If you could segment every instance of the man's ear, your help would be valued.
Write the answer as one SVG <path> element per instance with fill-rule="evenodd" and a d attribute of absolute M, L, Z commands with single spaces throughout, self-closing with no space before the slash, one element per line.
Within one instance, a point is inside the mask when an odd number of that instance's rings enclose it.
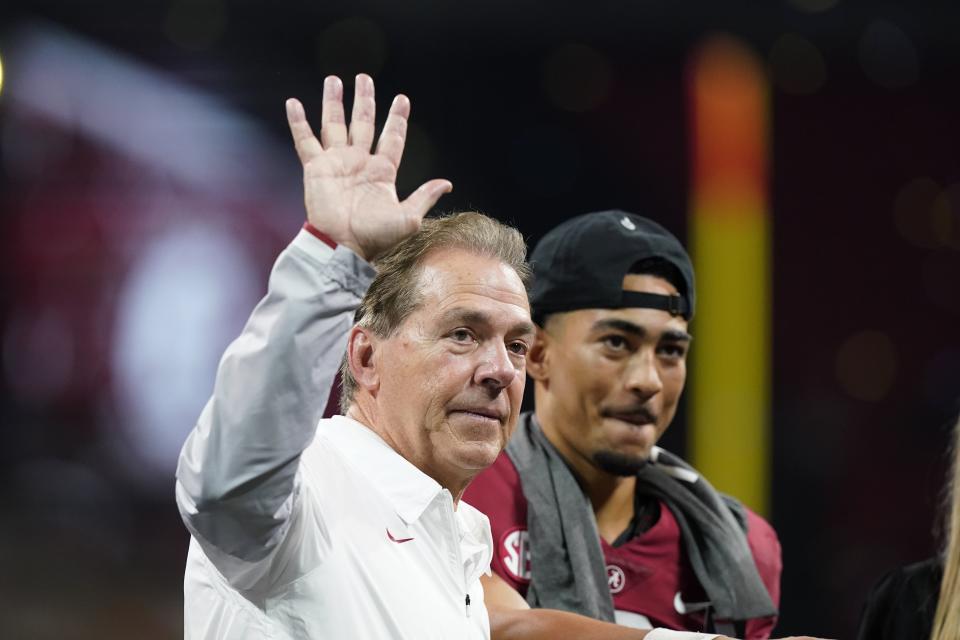
<path fill-rule="evenodd" d="M 364 389 L 369 393 L 375 395 L 380 385 L 380 376 L 376 366 L 375 352 L 379 343 L 376 336 L 367 328 L 354 326 L 349 334 L 347 350 L 349 368 L 359 388 Z"/>
<path fill-rule="evenodd" d="M 533 343 L 527 355 L 526 369 L 528 374 L 535 380 L 542 383 L 548 382 L 549 378 L 549 368 L 551 359 L 550 355 L 551 347 L 551 337 L 542 327 L 537 326 Z"/>

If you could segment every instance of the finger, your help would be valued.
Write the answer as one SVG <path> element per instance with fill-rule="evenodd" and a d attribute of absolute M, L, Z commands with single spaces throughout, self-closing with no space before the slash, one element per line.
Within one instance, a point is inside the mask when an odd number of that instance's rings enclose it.
<path fill-rule="evenodd" d="M 343 84 L 337 76 L 328 76 L 324 81 L 321 123 L 321 141 L 324 149 L 347 145 L 347 132 L 343 104 Z"/>
<path fill-rule="evenodd" d="M 405 200 L 402 205 L 409 213 L 422 219 L 443 195 L 452 191 L 453 187 L 452 183 L 447 180 L 439 179 L 434 179 L 422 185 Z"/>
<path fill-rule="evenodd" d="M 395 168 L 399 168 L 404 148 L 407 131 L 407 124 L 410 111 L 410 103 L 406 96 L 398 94 L 391 105 L 387 119 L 377 145 L 377 154 L 384 156 L 393 164 Z"/>
<path fill-rule="evenodd" d="M 297 153 L 301 163 L 305 165 L 313 158 L 321 154 L 323 150 L 319 140 L 315 136 L 306 118 L 304 109 L 300 101 L 294 98 L 286 100 L 286 110 L 288 123 Z"/>
<path fill-rule="evenodd" d="M 375 92 L 373 80 L 368 74 L 358 74 L 356 78 L 354 99 L 351 119 L 349 127 L 349 141 L 351 145 L 361 148 L 369 152 L 373 142 L 375 127 Z"/>

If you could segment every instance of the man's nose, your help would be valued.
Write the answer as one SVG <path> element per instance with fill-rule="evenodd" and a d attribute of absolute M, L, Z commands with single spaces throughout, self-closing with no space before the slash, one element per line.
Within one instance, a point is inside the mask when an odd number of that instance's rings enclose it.
<path fill-rule="evenodd" d="M 659 371 L 657 367 L 656 356 L 653 351 L 644 349 L 636 353 L 631 359 L 626 372 L 625 386 L 630 391 L 638 395 L 644 400 L 651 398 L 660 392 L 663 386 Z"/>
<path fill-rule="evenodd" d="M 491 344 L 479 352 L 480 360 L 475 372 L 475 382 L 493 391 L 498 391 L 511 385 L 519 374 L 519 369 L 510 357 L 505 344 Z"/>

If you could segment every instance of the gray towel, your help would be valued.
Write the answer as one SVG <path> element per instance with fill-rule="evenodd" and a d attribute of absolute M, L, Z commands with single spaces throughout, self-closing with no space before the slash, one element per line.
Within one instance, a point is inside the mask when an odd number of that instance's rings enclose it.
<path fill-rule="evenodd" d="M 564 460 L 543 434 L 532 413 L 522 414 L 516 432 L 505 450 L 518 471 L 528 507 L 527 521 L 533 573 L 527 596 L 530 606 L 565 610 L 608 621 L 614 621 L 614 608 L 607 584 L 605 565 L 592 505 Z M 711 600 L 716 619 L 742 620 L 773 615 L 777 612 L 761 580 L 747 543 L 744 526 L 725 499 L 695 470 L 679 458 L 661 449 L 656 449 L 651 464 L 644 465 L 637 477 L 637 491 L 661 499 L 675 516 L 681 529 L 687 554 L 695 574 Z"/>
<path fill-rule="evenodd" d="M 637 493 L 655 496 L 663 501 L 675 516 L 681 531 L 688 560 L 712 604 L 715 619 L 739 621 L 776 615 L 777 611 L 759 574 L 746 538 L 746 518 L 741 505 L 732 498 L 718 493 L 704 477 L 679 457 L 656 447 L 650 463 L 643 466 L 637 475 Z"/>
<path fill-rule="evenodd" d="M 563 459 L 542 433 L 532 413 L 525 413 L 519 419 L 517 430 L 506 447 L 506 451 L 518 472 L 528 507 L 527 522 L 533 574 L 527 593 L 527 602 L 533 607 L 557 609 L 582 614 L 601 620 L 614 621 L 613 601 L 609 591 L 604 560 L 598 531 L 591 504 Z"/>

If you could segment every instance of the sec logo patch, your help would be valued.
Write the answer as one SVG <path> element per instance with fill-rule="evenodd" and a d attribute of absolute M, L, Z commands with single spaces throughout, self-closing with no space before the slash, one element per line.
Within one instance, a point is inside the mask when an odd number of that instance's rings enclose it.
<path fill-rule="evenodd" d="M 500 558 L 504 566 L 511 577 L 520 582 L 529 583 L 531 574 L 531 554 L 529 544 L 529 536 L 526 528 L 516 527 L 505 532 L 501 538 L 500 545 Z"/>

